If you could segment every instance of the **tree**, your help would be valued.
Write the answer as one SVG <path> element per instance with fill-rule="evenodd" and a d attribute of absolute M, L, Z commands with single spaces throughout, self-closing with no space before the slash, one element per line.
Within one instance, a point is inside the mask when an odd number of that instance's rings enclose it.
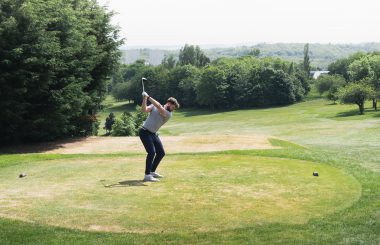
<path fill-rule="evenodd" d="M 200 105 L 204 105 L 208 106 L 213 110 L 216 105 L 221 106 L 226 103 L 229 103 L 225 99 L 226 94 L 226 90 L 228 86 L 225 80 L 226 79 L 224 71 L 216 67 L 210 66 L 212 67 L 206 67 L 203 71 L 199 82 L 196 89 L 197 95 L 197 100 Z"/>
<path fill-rule="evenodd" d="M 259 57 L 260 55 L 260 49 L 254 48 L 250 50 L 248 54 L 250 56 Z"/>
<path fill-rule="evenodd" d="M 348 70 L 349 77 L 351 81 L 358 81 L 360 80 L 365 81 L 366 84 L 370 86 L 377 92 L 380 88 L 380 55 L 376 54 L 368 54 L 354 61 L 349 65 Z M 379 97 L 377 93 L 374 93 L 372 100 L 374 109 L 377 110 L 377 100 Z"/>
<path fill-rule="evenodd" d="M 190 65 L 185 65 L 183 66 L 178 66 L 173 69 L 170 73 L 169 78 L 170 76 L 168 83 L 171 85 L 168 88 L 168 96 L 172 96 L 181 100 L 181 105 L 186 106 L 196 106 L 196 89 L 197 83 L 199 79 L 199 69 L 194 66 Z"/>
<path fill-rule="evenodd" d="M 199 46 L 195 46 L 186 44 L 183 48 L 180 49 L 179 58 L 178 64 L 183 65 L 190 65 L 188 64 L 198 67 L 202 67 L 209 63 L 210 63 L 210 59 L 206 56 Z"/>
<path fill-rule="evenodd" d="M 354 61 L 360 59 L 367 54 L 363 53 L 364 52 L 358 52 L 351 55 L 347 58 L 338 59 L 334 62 L 328 65 L 329 74 L 331 75 L 336 74 L 342 75 L 345 79 L 347 82 L 349 79 L 349 72 L 348 74 L 349 65 Z"/>
<path fill-rule="evenodd" d="M 338 88 L 339 88 L 345 85 L 346 82 L 345 81 L 344 77 L 340 75 L 326 75 L 318 77 L 318 78 L 315 83 L 318 93 L 319 91 L 320 96 L 326 92 L 332 93 L 336 93 Z"/>
<path fill-rule="evenodd" d="M 333 86 L 335 85 L 331 86 L 326 96 L 327 99 L 333 101 L 334 104 L 336 104 L 336 101 L 339 100 L 339 86 Z"/>
<path fill-rule="evenodd" d="M 373 102 L 373 107 L 376 111 L 377 109 L 377 103 L 379 98 L 380 100 L 380 53 L 378 52 L 374 52 L 369 60 L 370 65 L 373 72 L 373 77 L 369 80 L 370 84 L 375 91 L 375 96 L 376 97 L 372 98 Z"/>
<path fill-rule="evenodd" d="M 261 85 L 263 89 L 263 98 L 262 105 L 282 105 L 291 104 L 296 101 L 296 90 L 294 82 L 291 79 L 291 77 L 281 70 L 275 70 L 272 68 L 260 68 L 259 79 Z"/>
<path fill-rule="evenodd" d="M 326 98 L 329 100 L 333 101 L 334 103 L 335 104 L 338 99 L 339 101 L 339 89 L 343 87 L 346 83 L 346 82 L 343 76 L 339 75 L 333 75 L 331 76 L 329 75 L 325 77 L 327 77 L 331 79 L 331 82 L 330 87 L 327 92 Z"/>
<path fill-rule="evenodd" d="M 310 64 L 309 49 L 309 44 L 307 44 L 309 43 L 305 44 L 304 49 L 304 53 L 303 66 L 305 73 L 309 76 L 311 68 Z"/>
<path fill-rule="evenodd" d="M 118 48 L 122 42 L 118 37 L 118 29 L 110 24 L 112 15 L 94 1 L 90 0 L 78 0 L 74 1 L 54 0 L 37 1 L 25 0 L 12 1 L 3 0 L 0 5 L 0 109 L 0 124 L 2 143 L 26 141 L 51 140 L 58 138 L 83 135 L 83 132 L 91 134 L 93 127 L 97 125 L 95 115 L 105 95 L 107 82 L 118 62 L 120 55 Z"/>
<path fill-rule="evenodd" d="M 113 86 L 112 93 L 111 93 L 113 97 L 117 100 L 129 100 L 131 99 L 130 95 L 131 91 L 131 83 L 125 82 L 121 83 L 119 83 Z"/>
<path fill-rule="evenodd" d="M 352 81 L 358 81 L 367 78 L 372 78 L 375 76 L 374 71 L 373 72 L 369 59 L 371 58 L 367 56 L 363 56 L 362 58 L 354 61 L 350 64 L 348 68 L 349 80 Z"/>
<path fill-rule="evenodd" d="M 351 83 L 344 87 L 339 90 L 339 97 L 342 103 L 349 104 L 357 104 L 359 108 L 359 113 L 362 114 L 364 113 L 364 105 L 365 101 L 373 97 L 375 92 L 374 91 L 371 87 L 365 84 L 359 83 Z"/>
<path fill-rule="evenodd" d="M 112 129 L 112 127 L 115 122 L 115 117 L 113 113 L 111 112 L 107 118 L 106 117 L 105 127 L 104 127 L 106 130 L 106 134 L 108 134 L 109 135 Z"/>
<path fill-rule="evenodd" d="M 166 56 L 165 54 L 165 56 L 161 63 L 165 68 L 170 69 L 174 68 L 176 64 L 176 59 L 175 61 L 174 55 L 172 55 Z"/>

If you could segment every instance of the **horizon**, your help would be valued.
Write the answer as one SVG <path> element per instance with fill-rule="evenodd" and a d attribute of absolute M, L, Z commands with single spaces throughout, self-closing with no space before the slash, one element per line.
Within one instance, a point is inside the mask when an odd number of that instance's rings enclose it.
<path fill-rule="evenodd" d="M 149 45 L 125 45 L 125 44 L 120 47 L 120 49 L 124 50 L 141 49 L 154 49 L 171 50 L 175 50 L 179 49 L 183 47 L 187 44 L 188 45 L 196 45 L 203 49 L 226 48 L 249 47 L 253 47 L 257 45 L 264 44 L 272 45 L 281 44 L 287 45 L 292 44 L 297 44 L 302 45 L 307 44 L 307 43 L 297 42 L 262 42 L 258 43 L 252 43 L 230 44 L 200 44 L 186 43 L 182 45 L 153 45 L 155 44 Z M 357 43 L 308 43 L 309 45 L 347 45 L 358 46 L 370 44 L 380 44 L 380 42 L 361 42 Z"/>

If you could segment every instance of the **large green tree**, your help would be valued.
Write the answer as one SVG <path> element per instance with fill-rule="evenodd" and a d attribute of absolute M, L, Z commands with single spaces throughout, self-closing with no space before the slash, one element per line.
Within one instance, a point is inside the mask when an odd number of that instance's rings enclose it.
<path fill-rule="evenodd" d="M 220 107 L 226 103 L 226 93 L 228 86 L 226 82 L 226 76 L 223 70 L 222 70 L 217 67 L 211 66 L 212 67 L 207 67 L 203 70 L 201 78 L 196 88 L 197 92 L 197 100 L 200 105 L 205 105 L 210 107 L 211 110 L 217 107 Z"/>
<path fill-rule="evenodd" d="M 354 104 L 358 105 L 359 109 L 359 113 L 362 114 L 364 113 L 364 105 L 365 101 L 373 97 L 374 93 L 375 93 L 373 89 L 368 85 L 364 83 L 351 83 L 339 90 L 339 97 L 342 103 L 350 104 Z"/>
<path fill-rule="evenodd" d="M 50 140 L 62 137 L 89 134 L 88 125 L 95 123 L 95 114 L 106 92 L 106 82 L 118 61 L 120 56 L 118 48 L 122 42 L 118 37 L 118 30 L 110 24 L 112 14 L 92 0 L 1 0 L 0 13 L 0 123 L 2 143 L 6 144 L 10 142 L 21 141 Z"/>
<path fill-rule="evenodd" d="M 181 101 L 181 105 L 186 106 L 194 106 L 197 104 L 196 99 L 196 87 L 199 80 L 200 72 L 195 66 L 189 65 L 185 65 L 183 66 L 176 66 L 170 73 L 170 77 L 168 83 L 167 90 L 167 96 L 173 96 Z"/>
<path fill-rule="evenodd" d="M 337 74 L 342 75 L 348 82 L 349 78 L 349 74 L 348 70 L 351 63 L 361 58 L 366 55 L 365 53 L 361 52 L 357 52 L 345 58 L 338 59 L 332 63 L 328 65 L 329 74 L 334 75 L 332 74 Z"/>

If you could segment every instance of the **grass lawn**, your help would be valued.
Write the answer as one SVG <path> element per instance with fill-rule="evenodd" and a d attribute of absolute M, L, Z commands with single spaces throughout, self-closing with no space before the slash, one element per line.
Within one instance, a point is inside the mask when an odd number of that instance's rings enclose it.
<path fill-rule="evenodd" d="M 0 244 L 153 244 L 157 243 L 186 244 L 380 244 L 380 112 L 368 110 L 364 116 L 356 115 L 357 107 L 345 105 L 331 105 L 325 100 L 318 99 L 284 107 L 216 112 L 186 109 L 176 112 L 173 118 L 161 131 L 162 138 L 168 135 L 250 135 L 263 134 L 271 137 L 270 143 L 279 148 L 264 150 L 249 150 L 194 153 L 167 153 L 160 167 L 160 172 L 166 176 L 160 183 L 145 183 L 140 181 L 143 169 L 144 154 L 140 152 L 132 153 L 77 155 L 43 154 L 17 154 L 0 156 L 0 217 Z M 127 103 L 113 104 L 110 110 L 118 113 L 131 107 Z M 19 179 L 17 174 L 24 171 L 28 173 L 27 178 Z M 320 173 L 319 177 L 311 176 L 314 169 Z M 100 115 L 108 115 L 108 110 Z"/>

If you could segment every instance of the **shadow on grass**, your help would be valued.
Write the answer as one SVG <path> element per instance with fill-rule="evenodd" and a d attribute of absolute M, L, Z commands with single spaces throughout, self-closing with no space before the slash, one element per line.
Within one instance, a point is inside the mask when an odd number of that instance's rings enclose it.
<path fill-rule="evenodd" d="M 220 109 L 220 108 L 212 110 L 207 108 L 192 108 L 180 109 L 180 111 L 184 116 L 185 117 L 199 116 L 206 115 L 210 115 L 222 113 L 232 112 L 236 111 L 255 110 L 260 110 L 275 109 L 288 107 L 293 105 L 295 104 L 291 104 L 287 105 L 275 105 L 248 107 L 236 107 L 224 109 Z"/>
<path fill-rule="evenodd" d="M 358 116 L 362 115 L 360 114 L 358 109 L 354 109 L 356 110 L 353 110 L 342 112 L 337 113 L 335 117 L 348 117 L 354 116 Z M 371 108 L 370 109 L 366 108 L 364 111 L 363 117 L 365 115 L 371 117 L 380 117 L 380 111 L 378 110 L 376 111 L 375 109 Z"/>
<path fill-rule="evenodd" d="M 356 109 L 354 110 L 353 110 L 342 112 L 337 113 L 335 117 L 347 117 L 360 115 L 359 111 L 360 110 Z"/>
<path fill-rule="evenodd" d="M 75 143 L 83 141 L 87 138 L 83 137 L 81 138 L 74 138 L 70 139 L 60 140 L 49 142 L 30 143 L 28 144 L 13 144 L 8 146 L 4 146 L 0 147 L 0 154 L 13 154 L 34 153 L 42 153 L 53 150 L 63 148 L 65 144 L 71 143 Z"/>
<path fill-rule="evenodd" d="M 128 180 L 117 182 L 119 183 L 108 184 L 104 183 L 107 182 L 104 180 L 99 181 L 102 183 L 105 188 L 125 187 L 138 186 L 147 186 L 143 180 Z"/>

